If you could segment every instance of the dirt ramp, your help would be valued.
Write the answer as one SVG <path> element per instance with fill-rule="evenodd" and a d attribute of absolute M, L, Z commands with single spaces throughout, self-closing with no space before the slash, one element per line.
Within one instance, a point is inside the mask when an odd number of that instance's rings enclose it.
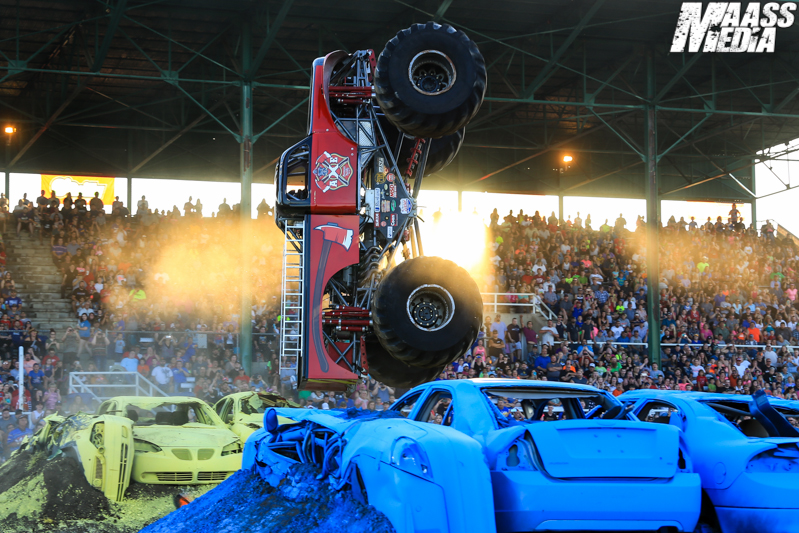
<path fill-rule="evenodd" d="M 329 533 L 354 532 L 387 533 L 395 531 L 384 515 L 372 507 L 363 505 L 351 497 L 348 493 L 334 490 L 326 480 L 316 480 L 317 471 L 308 465 L 297 465 L 291 469 L 286 479 L 276 488 L 271 487 L 255 473 L 240 471 L 201 497 L 143 529 L 141 533 L 194 533 L 201 531 L 220 533 Z"/>

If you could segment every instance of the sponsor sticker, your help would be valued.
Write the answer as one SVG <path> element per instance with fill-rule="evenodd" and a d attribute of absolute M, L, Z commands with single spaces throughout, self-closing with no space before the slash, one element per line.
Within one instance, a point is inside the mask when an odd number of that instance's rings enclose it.
<path fill-rule="evenodd" d="M 381 209 L 383 212 L 387 212 L 391 210 L 390 200 L 382 200 L 381 203 Z"/>
<path fill-rule="evenodd" d="M 390 226 L 387 229 L 387 236 L 389 239 L 393 238 L 393 232 L 394 228 Z"/>
<path fill-rule="evenodd" d="M 393 212 L 390 216 L 390 223 L 389 221 L 390 226 L 396 226 L 398 221 L 398 217 L 397 214 L 393 214 Z"/>
<path fill-rule="evenodd" d="M 390 172 L 385 175 L 386 180 L 390 183 L 393 183 L 395 179 L 395 177 L 393 173 Z"/>
<path fill-rule="evenodd" d="M 388 183 L 389 187 L 388 191 L 391 198 L 396 198 L 397 194 L 397 189 L 396 184 L 392 183 Z"/>
<path fill-rule="evenodd" d="M 412 207 L 412 201 L 408 198 L 404 198 L 400 199 L 400 212 L 403 214 L 410 214 Z"/>

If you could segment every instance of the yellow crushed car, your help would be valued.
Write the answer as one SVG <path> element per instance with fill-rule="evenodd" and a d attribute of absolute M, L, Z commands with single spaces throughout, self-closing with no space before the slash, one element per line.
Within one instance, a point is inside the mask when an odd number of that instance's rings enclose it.
<path fill-rule="evenodd" d="M 263 427 L 263 418 L 265 410 L 271 407 L 298 407 L 300 406 L 278 395 L 266 393 L 259 393 L 250 391 L 230 394 L 219 400 L 214 406 L 214 410 L 235 434 L 239 436 L 242 446 L 253 432 Z M 278 417 L 279 424 L 294 423 L 290 418 Z"/>
<path fill-rule="evenodd" d="M 116 397 L 101 403 L 97 415 L 112 415 L 129 420 L 132 424 L 134 455 L 131 477 L 136 482 L 150 484 L 192 484 L 219 483 L 241 468 L 242 446 L 237 435 L 230 430 L 206 403 L 196 398 L 175 396 L 166 398 Z"/>
<path fill-rule="evenodd" d="M 83 413 L 79 413 L 65 418 L 57 415 L 52 415 L 45 418 L 46 424 L 34 435 L 26 439 L 15 454 L 24 453 L 46 452 L 50 459 L 62 454 L 73 458 L 83 467 L 85 476 L 89 483 L 102 492 L 108 498 L 114 501 L 121 501 L 129 484 L 134 454 L 133 423 L 130 419 L 110 415 L 96 416 Z"/>

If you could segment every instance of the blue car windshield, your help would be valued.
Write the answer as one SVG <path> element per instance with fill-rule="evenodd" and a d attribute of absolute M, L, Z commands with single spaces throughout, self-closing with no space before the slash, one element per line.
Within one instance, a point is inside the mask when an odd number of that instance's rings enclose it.
<path fill-rule="evenodd" d="M 574 390 L 569 391 L 547 390 L 520 387 L 518 388 L 489 388 L 483 389 L 483 393 L 490 404 L 500 426 L 503 427 L 519 423 L 543 422 L 573 419 L 585 419 L 587 413 L 601 415 L 619 404 L 601 392 Z"/>
<path fill-rule="evenodd" d="M 791 430 L 799 427 L 799 409 L 782 406 L 773 406 L 773 412 L 764 413 L 757 409 L 752 409 L 749 402 L 732 400 L 710 400 L 701 402 L 715 411 L 717 415 L 733 425 L 748 437 L 796 437 Z M 780 417 L 790 425 L 782 427 L 779 423 L 775 424 L 771 417 Z"/>

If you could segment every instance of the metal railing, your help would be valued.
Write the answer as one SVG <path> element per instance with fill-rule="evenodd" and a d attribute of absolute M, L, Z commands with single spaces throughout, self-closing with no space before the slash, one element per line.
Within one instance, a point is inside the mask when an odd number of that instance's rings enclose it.
<path fill-rule="evenodd" d="M 160 396 L 165 397 L 170 395 L 142 375 L 136 372 L 70 372 L 69 377 L 69 394 L 89 394 L 94 400 L 101 402 L 116 396 L 142 396 L 153 397 Z M 103 383 L 91 383 L 92 380 L 96 380 L 102 376 Z"/>
<path fill-rule="evenodd" d="M 515 312 L 514 309 L 521 308 L 529 311 L 526 312 L 542 315 L 546 320 L 553 320 L 557 317 L 548 306 L 541 299 L 537 294 L 523 293 L 481 293 L 483 300 L 484 311 L 495 313 L 506 313 Z M 509 299 L 516 298 L 515 302 Z M 526 300 L 524 303 L 517 300 Z"/>
<path fill-rule="evenodd" d="M 779 352 L 783 345 L 775 344 L 761 344 L 753 345 L 728 342 L 723 344 L 716 345 L 722 349 L 726 348 L 735 350 L 740 349 L 745 351 L 751 349 L 763 349 L 769 346 L 776 352 Z M 648 347 L 649 342 L 632 342 L 612 340 L 602 341 L 586 340 L 586 345 L 597 346 L 603 346 L 608 344 L 612 346 L 637 346 Z M 687 346 L 700 348 L 709 343 L 703 342 L 698 344 L 694 343 L 661 343 L 660 347 L 682 347 Z M 565 344 L 568 345 L 580 345 L 583 341 L 561 340 L 556 340 L 553 345 L 558 346 Z M 791 344 L 785 346 L 790 350 L 799 349 L 799 345 Z M 544 344 L 540 340 L 539 345 Z"/>

